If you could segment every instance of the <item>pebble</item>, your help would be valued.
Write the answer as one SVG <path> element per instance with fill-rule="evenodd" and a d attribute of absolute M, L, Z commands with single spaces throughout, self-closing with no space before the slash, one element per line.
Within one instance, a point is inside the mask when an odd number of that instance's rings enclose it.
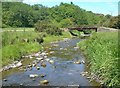
<path fill-rule="evenodd" d="M 42 78 L 46 76 L 47 75 L 42 74 L 40 75 Z"/>
<path fill-rule="evenodd" d="M 16 66 L 17 67 L 23 66 L 22 65 L 21 61 L 17 63 Z"/>
<path fill-rule="evenodd" d="M 53 60 L 49 60 L 50 64 L 54 64 L 54 61 Z"/>
<path fill-rule="evenodd" d="M 47 58 L 47 56 L 44 56 L 44 58 Z"/>
<path fill-rule="evenodd" d="M 44 59 L 47 61 L 51 60 L 47 58 L 48 59 Z"/>
<path fill-rule="evenodd" d="M 77 61 L 73 63 L 77 64 L 81 64 L 81 62 L 79 61 Z"/>
<path fill-rule="evenodd" d="M 38 75 L 36 74 L 30 74 L 29 77 L 32 78 L 38 77 Z"/>
<path fill-rule="evenodd" d="M 35 65 L 37 64 L 32 64 L 33 67 L 37 66 Z"/>
<path fill-rule="evenodd" d="M 53 46 L 60 46 L 58 44 L 54 44 Z"/>
<path fill-rule="evenodd" d="M 85 61 L 84 60 L 80 61 L 84 64 L 85 64 Z"/>
<path fill-rule="evenodd" d="M 7 81 L 7 79 L 2 79 L 5 81 Z"/>
<path fill-rule="evenodd" d="M 60 50 L 63 50 L 63 48 L 60 48 Z"/>
<path fill-rule="evenodd" d="M 67 48 L 64 48 L 64 50 L 67 50 Z"/>
<path fill-rule="evenodd" d="M 44 52 L 40 54 L 43 56 L 45 56 L 47 54 Z"/>
<path fill-rule="evenodd" d="M 79 49 L 78 45 L 77 47 L 74 47 L 74 49 Z"/>
<path fill-rule="evenodd" d="M 32 59 L 34 57 L 31 56 L 28 58 Z"/>
<path fill-rule="evenodd" d="M 27 67 L 29 68 L 33 66 L 29 64 Z"/>
<path fill-rule="evenodd" d="M 20 85 L 21 86 L 23 86 L 22 82 Z"/>
<path fill-rule="evenodd" d="M 41 57 L 39 58 L 35 58 L 38 60 L 43 60 L 43 58 Z"/>
<path fill-rule="evenodd" d="M 44 80 L 40 81 L 40 84 L 48 84 L 50 82 L 47 80 Z"/>
<path fill-rule="evenodd" d="M 53 54 L 54 52 L 55 51 L 50 51 L 50 54 Z"/>
<path fill-rule="evenodd" d="M 38 71 L 39 69 L 40 71 L 40 67 L 36 67 Z"/>
<path fill-rule="evenodd" d="M 90 79 L 92 77 L 87 77 L 87 79 Z"/>
<path fill-rule="evenodd" d="M 39 55 L 39 53 L 34 54 L 35 57 L 38 57 Z"/>
<path fill-rule="evenodd" d="M 41 63 L 42 68 L 43 67 L 46 67 L 46 64 L 45 63 Z"/>
<path fill-rule="evenodd" d="M 88 72 L 81 72 L 80 74 L 83 76 L 87 76 Z"/>

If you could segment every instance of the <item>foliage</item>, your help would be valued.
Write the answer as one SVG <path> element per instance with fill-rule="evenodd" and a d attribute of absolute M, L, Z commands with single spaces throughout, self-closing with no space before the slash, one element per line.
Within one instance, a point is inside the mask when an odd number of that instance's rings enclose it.
<path fill-rule="evenodd" d="M 35 25 L 35 30 L 41 32 L 45 32 L 46 29 L 50 27 L 50 24 L 46 21 L 38 21 Z"/>
<path fill-rule="evenodd" d="M 65 3 L 61 3 L 58 7 L 57 5 L 53 7 L 49 7 L 49 8 L 44 6 L 40 4 L 30 5 L 20 2 L 3 2 L 2 8 L 3 8 L 2 18 L 3 16 L 2 24 L 3 22 L 2 27 L 34 27 L 35 23 L 38 22 L 36 25 L 41 24 L 41 25 L 47 24 L 48 26 L 49 21 L 53 23 L 57 24 L 58 27 L 71 27 L 85 25 L 94 25 L 98 24 L 101 19 L 104 19 L 104 16 L 100 16 L 95 14 L 95 13 L 89 11 L 85 11 L 85 10 L 76 5 L 74 5 L 71 1 L 71 4 Z M 42 24 L 41 23 L 42 21 Z"/>
<path fill-rule="evenodd" d="M 120 87 L 120 80 L 119 82 L 120 76 L 118 69 L 119 68 L 118 63 L 118 33 L 116 32 L 100 32 L 102 33 L 97 33 L 95 34 L 87 40 L 85 40 L 79 43 L 80 48 L 87 54 L 88 58 L 89 61 L 90 59 L 91 68 L 91 72 L 95 73 L 107 86 L 117 86 L 119 85 Z"/>
<path fill-rule="evenodd" d="M 49 23 L 46 21 L 38 21 L 35 26 L 35 30 L 41 32 L 46 32 L 47 34 L 54 35 L 62 35 L 62 30 L 57 27 L 58 26 L 49 21 Z"/>

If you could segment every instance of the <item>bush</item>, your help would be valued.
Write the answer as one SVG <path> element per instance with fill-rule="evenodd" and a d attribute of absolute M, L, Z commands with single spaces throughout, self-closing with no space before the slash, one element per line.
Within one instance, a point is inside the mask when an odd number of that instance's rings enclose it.
<path fill-rule="evenodd" d="M 55 36 L 59 35 L 62 35 L 62 30 L 60 29 L 55 25 L 51 22 L 47 21 L 38 21 L 35 25 L 35 30 L 39 32 L 46 32 L 48 34 L 53 35 L 57 35 Z M 49 23 L 48 24 L 48 22 L 49 22 Z"/>
<path fill-rule="evenodd" d="M 35 25 L 35 30 L 39 32 L 45 32 L 46 29 L 50 27 L 49 23 L 46 21 L 41 21 L 39 20 Z"/>
<path fill-rule="evenodd" d="M 46 33 L 52 35 L 57 35 L 55 36 L 62 35 L 62 30 L 57 27 L 52 25 L 51 27 L 46 30 Z"/>

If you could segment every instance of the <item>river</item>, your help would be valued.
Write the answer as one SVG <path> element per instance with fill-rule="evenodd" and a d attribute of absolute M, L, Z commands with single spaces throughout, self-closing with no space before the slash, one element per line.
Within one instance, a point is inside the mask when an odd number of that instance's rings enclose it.
<path fill-rule="evenodd" d="M 19 85 L 30 86 L 38 86 L 43 85 L 39 82 L 43 80 L 47 80 L 50 82 L 46 85 L 51 86 L 94 86 L 98 85 L 97 83 L 93 83 L 89 82 L 90 80 L 85 76 L 81 75 L 81 73 L 85 71 L 86 67 L 84 63 L 74 63 L 78 61 L 83 61 L 86 63 L 84 56 L 82 55 L 80 49 L 75 45 L 79 42 L 83 40 L 79 38 L 73 38 L 71 39 L 66 39 L 62 41 L 55 42 L 44 45 L 44 51 L 41 51 L 47 53 L 46 57 L 42 60 L 38 62 L 37 62 L 36 66 L 32 66 L 31 68 L 27 68 L 28 65 L 31 64 L 36 61 L 37 56 L 33 58 L 25 58 L 22 60 L 23 66 L 21 67 L 26 67 L 26 70 L 24 71 L 18 69 L 20 68 L 16 68 L 6 71 L 3 72 L 2 85 L 5 86 Z M 38 77 L 30 78 L 30 76 L 31 74 L 36 74 L 37 76 Z M 42 63 L 47 66 L 41 66 Z M 45 76 L 44 77 L 40 76 L 41 74 Z M 38 67 L 40 68 L 37 68 Z"/>

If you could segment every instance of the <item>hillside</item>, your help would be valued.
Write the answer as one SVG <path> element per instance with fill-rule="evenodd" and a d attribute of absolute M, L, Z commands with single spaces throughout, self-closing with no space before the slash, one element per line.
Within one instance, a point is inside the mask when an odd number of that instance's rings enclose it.
<path fill-rule="evenodd" d="M 83 9 L 76 5 L 75 5 L 71 2 L 70 4 L 66 3 L 60 3 L 60 5 L 59 6 L 55 6 L 50 8 L 51 7 L 46 7 L 40 4 L 32 5 L 33 6 L 20 2 L 6 2 L 2 4 L 3 11 L 2 18 L 3 18 L 2 23 L 3 21 L 2 27 L 34 27 L 35 23 L 39 21 L 44 21 L 53 23 L 59 27 L 68 27 L 81 26 L 85 26 L 87 25 L 92 26 L 97 25 L 101 25 L 102 22 L 100 21 L 106 20 L 106 17 L 103 15 L 97 15 L 97 14 L 90 11 L 87 11 Z"/>

